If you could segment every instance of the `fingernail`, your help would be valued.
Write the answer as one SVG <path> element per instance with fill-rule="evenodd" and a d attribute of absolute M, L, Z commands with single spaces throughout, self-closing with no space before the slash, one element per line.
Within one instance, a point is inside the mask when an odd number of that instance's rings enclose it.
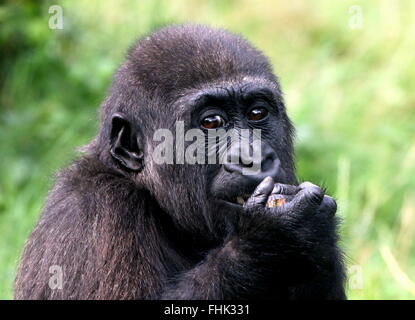
<path fill-rule="evenodd" d="M 263 181 L 269 183 L 270 182 L 274 183 L 274 181 L 272 177 L 271 176 L 267 176 Z"/>
<path fill-rule="evenodd" d="M 266 177 L 256 188 L 254 194 L 267 193 L 271 192 L 272 189 L 274 184 L 272 177 Z"/>

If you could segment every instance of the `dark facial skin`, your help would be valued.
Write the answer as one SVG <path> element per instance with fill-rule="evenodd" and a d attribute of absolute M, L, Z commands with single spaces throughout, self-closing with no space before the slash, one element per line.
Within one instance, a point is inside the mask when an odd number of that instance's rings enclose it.
<path fill-rule="evenodd" d="M 225 202 L 235 203 L 238 197 L 247 198 L 264 178 L 271 177 L 276 181 L 287 183 L 296 183 L 292 161 L 291 153 L 286 151 L 287 143 L 287 131 L 289 131 L 289 123 L 285 113 L 284 106 L 275 85 L 271 82 L 255 83 L 249 78 L 237 84 L 231 83 L 224 83 L 199 90 L 194 96 L 189 95 L 189 100 L 194 101 L 191 107 L 190 124 L 189 128 L 201 128 L 206 135 L 212 130 L 251 129 L 260 129 L 262 140 L 261 146 L 262 156 L 256 166 L 262 170 L 254 175 L 247 175 L 243 173 L 243 167 L 252 167 L 252 163 L 242 162 L 249 159 L 240 159 L 239 163 L 233 164 L 226 164 L 208 165 L 198 170 L 203 170 L 208 173 L 200 175 L 201 178 L 206 177 L 206 183 L 208 191 L 209 206 L 214 206 L 211 211 L 216 212 L 228 209 Z M 217 226 L 212 230 L 215 234 L 219 233 L 222 238 L 227 231 L 220 228 L 225 225 L 229 214 L 221 214 L 213 216 Z M 240 149 L 236 146 L 228 148 L 229 156 L 241 157 Z"/>
<path fill-rule="evenodd" d="M 216 167 L 216 173 L 211 184 L 211 192 L 214 197 L 231 200 L 237 195 L 250 194 L 263 179 L 269 176 L 276 181 L 287 183 L 294 183 L 291 153 L 285 151 L 287 136 L 286 131 L 288 127 L 284 107 L 279 97 L 274 94 L 275 88 L 270 85 L 258 85 L 250 81 L 245 84 L 235 85 L 231 84 L 202 95 L 199 102 L 202 116 L 195 118 L 202 118 L 208 115 L 216 115 L 225 120 L 219 127 L 205 130 L 213 130 L 222 128 L 226 130 L 235 129 L 261 129 L 261 151 L 262 156 L 256 164 L 262 170 L 254 175 L 244 174 L 243 169 L 254 165 L 244 159 L 238 146 L 228 148 L 229 156 L 234 156 L 240 161 L 236 164 L 228 163 Z"/>
<path fill-rule="evenodd" d="M 191 25 L 164 28 L 138 41 L 116 74 L 108 96 L 101 106 L 101 122 L 99 134 L 85 149 L 85 154 L 57 176 L 56 183 L 49 195 L 41 217 L 26 245 L 21 259 L 15 286 L 15 297 L 19 299 L 344 299 L 344 270 L 341 251 L 338 247 L 336 204 L 321 188 L 308 182 L 298 185 L 294 168 L 292 138 L 294 130 L 286 112 L 279 84 L 266 57 L 242 38 L 226 31 Z M 207 136 L 210 129 L 261 129 L 261 158 L 257 159 L 260 171 L 253 175 L 242 174 L 244 169 L 252 165 L 243 161 L 231 164 L 157 164 L 152 156 L 158 143 L 152 138 L 157 129 L 168 129 L 175 133 L 176 121 L 183 121 L 185 130 L 200 129 Z M 50 289 L 50 266 L 60 266 L 63 271 L 63 289 Z M 267 201 L 276 195 L 286 198 L 286 204 L 276 207 L 267 207 Z M 240 150 L 231 145 L 229 153 L 239 155 Z"/>

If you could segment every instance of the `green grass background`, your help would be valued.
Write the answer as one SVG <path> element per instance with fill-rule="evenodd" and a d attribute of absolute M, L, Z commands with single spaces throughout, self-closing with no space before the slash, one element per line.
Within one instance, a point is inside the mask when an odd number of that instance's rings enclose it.
<path fill-rule="evenodd" d="M 284 89 L 288 111 L 297 128 L 296 147 L 299 177 L 325 186 L 339 201 L 339 214 L 343 219 L 342 246 L 346 252 L 349 268 L 348 295 L 350 299 L 414 299 L 415 292 L 415 1 L 402 1 L 341 1 L 211 0 L 67 1 L 42 2 L 16 0 L 3 2 L 0 11 L 0 299 L 12 298 L 12 285 L 19 255 L 25 240 L 37 220 L 54 173 L 76 156 L 76 148 L 88 142 L 95 134 L 97 127 L 97 108 L 104 97 L 114 71 L 122 60 L 126 50 L 136 37 L 168 23 L 191 21 L 224 27 L 242 34 L 270 57 Z M 48 28 L 50 4 L 59 4 L 63 7 L 64 30 L 52 30 Z M 349 11 L 352 5 L 358 5 L 362 10 L 363 26 L 354 30 L 350 24 L 353 13 Z"/>

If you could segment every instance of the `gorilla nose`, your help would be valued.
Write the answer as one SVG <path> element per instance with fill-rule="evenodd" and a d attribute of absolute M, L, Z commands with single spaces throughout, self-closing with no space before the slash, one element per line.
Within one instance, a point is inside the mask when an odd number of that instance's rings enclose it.
<path fill-rule="evenodd" d="M 226 172 L 233 173 L 238 173 L 247 177 L 248 179 L 258 181 L 258 183 L 264 179 L 265 177 L 270 176 L 274 179 L 278 178 L 277 177 L 280 165 L 280 162 L 275 152 L 270 148 L 266 148 L 262 152 L 263 154 L 259 156 L 257 155 L 252 155 L 252 157 L 243 156 L 239 151 L 235 150 L 231 151 L 230 154 L 231 159 L 238 159 L 238 161 L 231 161 L 224 164 L 224 168 Z M 235 154 L 236 151 L 239 154 Z"/>

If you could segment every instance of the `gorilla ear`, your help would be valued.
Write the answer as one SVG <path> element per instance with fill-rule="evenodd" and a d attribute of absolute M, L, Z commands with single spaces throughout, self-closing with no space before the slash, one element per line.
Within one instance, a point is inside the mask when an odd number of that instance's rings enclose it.
<path fill-rule="evenodd" d="M 110 152 L 113 158 L 117 160 L 121 165 L 130 170 L 135 171 L 141 171 L 143 168 L 143 158 L 144 158 L 142 149 L 138 140 L 139 138 L 138 132 L 127 118 L 122 113 L 117 113 L 112 116 L 112 126 L 110 136 Z"/>

